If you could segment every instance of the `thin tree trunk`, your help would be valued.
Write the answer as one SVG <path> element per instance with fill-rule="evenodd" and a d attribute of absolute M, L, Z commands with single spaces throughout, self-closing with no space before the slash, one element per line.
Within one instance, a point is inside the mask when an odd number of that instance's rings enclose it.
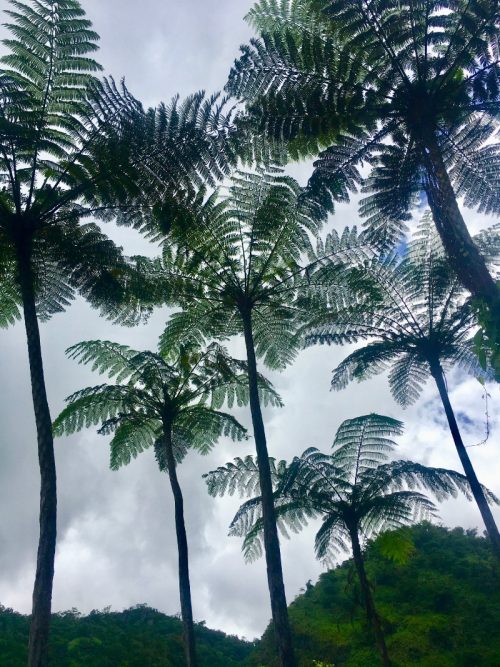
<path fill-rule="evenodd" d="M 39 537 L 36 572 L 32 600 L 32 613 L 29 637 L 28 667 L 46 667 L 48 658 L 48 640 L 49 636 L 57 527 L 57 497 L 55 460 L 51 418 L 46 393 L 38 321 L 36 311 L 29 249 L 24 247 L 19 250 L 18 260 L 19 280 L 21 290 L 29 360 L 32 394 L 37 434 L 39 464 L 41 481 L 40 492 Z"/>
<path fill-rule="evenodd" d="M 391 663 L 389 657 L 379 617 L 377 613 L 366 572 L 364 565 L 364 561 L 358 535 L 356 530 L 350 531 L 353 552 L 353 556 L 364 600 L 368 620 L 373 630 L 383 667 L 391 667 Z"/>
<path fill-rule="evenodd" d="M 443 371 L 439 362 L 431 364 L 431 372 L 435 380 L 443 405 L 447 418 L 450 430 L 460 459 L 474 498 L 477 504 L 482 517 L 496 557 L 500 560 L 500 535 L 492 513 L 482 488 L 469 457 L 461 436 L 458 426 L 449 398 Z"/>
<path fill-rule="evenodd" d="M 191 596 L 189 572 L 188 545 L 184 517 L 183 497 L 176 471 L 176 464 L 172 445 L 171 428 L 167 423 L 164 427 L 166 457 L 170 482 L 174 499 L 175 513 L 175 522 L 178 551 L 178 567 L 181 610 L 184 632 L 184 639 L 187 667 L 196 667 L 197 663 L 195 645 L 194 627 Z"/>
<path fill-rule="evenodd" d="M 262 513 L 267 574 L 274 628 L 279 654 L 281 667 L 295 667 L 295 661 L 289 622 L 282 568 L 279 538 L 277 528 L 273 496 L 273 492 L 265 431 L 258 390 L 258 375 L 252 328 L 251 313 L 243 315 L 244 334 L 247 354 L 250 404 L 258 464 L 260 488 L 262 500 Z"/>
<path fill-rule="evenodd" d="M 435 224 L 452 267 L 464 286 L 473 296 L 482 300 L 488 305 L 492 313 L 500 307 L 500 294 L 483 258 L 471 237 L 457 203 L 455 194 L 443 160 L 442 153 L 433 133 L 428 131 L 423 140 L 423 156 L 426 173 L 426 191 Z"/>

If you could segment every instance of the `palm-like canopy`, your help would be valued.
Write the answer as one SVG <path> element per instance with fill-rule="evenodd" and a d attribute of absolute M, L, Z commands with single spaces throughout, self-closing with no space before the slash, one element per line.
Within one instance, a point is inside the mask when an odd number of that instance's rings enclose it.
<path fill-rule="evenodd" d="M 408 461 L 388 461 L 396 445 L 392 438 L 402 432 L 402 423 L 385 416 L 372 414 L 344 421 L 337 431 L 331 456 L 324 454 L 315 448 L 310 448 L 290 463 L 272 461 L 273 482 L 276 511 L 283 533 L 288 537 L 288 529 L 296 533 L 312 518 L 321 517 L 322 524 L 316 535 L 315 548 L 318 558 L 330 560 L 333 553 L 351 548 L 365 602 L 368 619 L 373 628 L 383 664 L 389 666 L 390 662 L 380 620 L 377 613 L 364 567 L 361 542 L 387 529 L 398 528 L 435 514 L 435 506 L 422 491 L 429 491 L 439 500 L 456 495 L 460 491 L 470 498 L 468 482 L 464 476 L 451 470 L 431 468 Z M 247 456 L 205 475 L 211 496 L 239 491 L 241 495 L 254 496 L 240 507 L 230 526 L 230 534 L 246 537 L 242 546 L 246 557 L 252 559 L 261 554 L 262 518 L 262 502 L 254 458 Z"/>
<path fill-rule="evenodd" d="M 118 140 L 131 119 L 140 113 L 140 107 L 124 86 L 119 90 L 112 81 L 99 82 L 93 74 L 102 68 L 90 56 L 97 48 L 97 38 L 77 1 L 56 2 L 44 0 L 35 4 L 10 2 L 8 29 L 12 37 L 3 41 L 10 52 L 1 58 L 0 86 L 0 176 L 3 186 L 0 196 L 0 260 L 13 297 L 2 311 L 2 321 L 11 321 L 19 316 L 18 307 L 23 300 L 21 279 L 33 285 L 39 314 L 46 316 L 64 309 L 76 290 L 95 304 L 118 298 L 119 276 L 128 270 L 119 250 L 92 223 L 80 224 L 80 219 L 109 201 L 132 182 L 126 159 L 119 160 L 124 171 L 114 170 L 108 151 L 116 143 L 114 159 L 119 155 Z"/>
<path fill-rule="evenodd" d="M 325 208 L 302 197 L 303 191 L 295 180 L 276 170 L 239 173 L 234 176 L 225 197 L 218 190 L 204 201 L 202 192 L 193 200 L 177 208 L 164 210 L 169 223 L 170 235 L 164 244 L 162 262 L 150 266 L 152 282 L 157 290 L 163 289 L 166 301 L 184 308 L 181 312 L 174 313 L 166 328 L 163 339 L 168 347 L 171 339 L 189 335 L 199 341 L 208 338 L 222 339 L 243 333 L 250 323 L 257 356 L 271 369 L 282 369 L 293 360 L 300 346 L 296 331 L 310 314 L 305 298 L 312 285 L 313 268 L 324 262 L 340 275 L 347 262 L 360 262 L 366 258 L 368 251 L 366 240 L 358 236 L 355 229 L 346 229 L 342 235 L 330 233 L 326 244 L 312 245 L 326 214 Z M 314 277 L 314 289 L 321 290 L 322 284 L 319 275 Z M 161 225 L 156 224 L 156 233 L 161 236 Z M 338 294 L 342 282 L 338 279 Z"/>
<path fill-rule="evenodd" d="M 478 350 L 474 333 L 477 328 L 476 315 L 446 257 L 441 243 L 433 228 L 430 216 L 426 212 L 414 237 L 402 251 L 366 262 L 360 270 L 360 276 L 373 282 L 373 290 L 368 299 L 351 299 L 348 307 L 340 310 L 332 303 L 307 326 L 306 343 L 342 344 L 368 341 L 367 345 L 354 351 L 335 370 L 332 380 L 332 388 L 343 389 L 353 379 L 362 380 L 389 369 L 389 384 L 394 397 L 404 408 L 410 405 L 420 396 L 423 385 L 438 363 L 446 370 L 458 365 L 466 372 L 476 376 L 484 372 L 477 355 Z M 474 239 L 493 271 L 497 273 L 500 254 L 500 239 L 497 226 L 479 233 Z"/>
<path fill-rule="evenodd" d="M 162 471 L 167 469 L 164 452 L 165 424 L 170 428 L 176 459 L 179 463 L 191 447 L 206 454 L 223 434 L 239 441 L 246 436 L 246 431 L 233 416 L 219 409 L 227 402 L 228 406 L 248 404 L 248 389 L 246 377 L 246 364 L 230 357 L 224 348 L 213 342 L 204 350 L 190 346 L 177 346 L 160 353 L 134 351 L 126 346 L 108 341 L 90 341 L 80 343 L 68 349 L 68 356 L 82 363 L 91 364 L 93 369 L 112 378 L 114 383 L 85 388 L 70 396 L 66 407 L 54 422 L 54 434 L 59 435 L 68 434 L 99 424 L 99 432 L 105 435 L 113 434 L 110 444 L 111 455 L 110 466 L 115 470 L 128 463 L 145 449 L 154 446 L 158 462 Z M 260 377 L 261 396 L 266 403 L 280 404 L 279 398 L 270 385 Z"/>
<path fill-rule="evenodd" d="M 362 380 L 389 369 L 389 384 L 394 397 L 404 408 L 419 398 L 425 380 L 431 375 L 436 382 L 458 453 L 495 549 L 500 556 L 500 536 L 461 437 L 449 399 L 443 370 L 458 365 L 466 372 L 477 376 L 483 372 L 477 356 L 474 337 L 477 321 L 470 300 L 465 299 L 461 285 L 445 257 L 442 246 L 429 220 L 426 216 L 414 239 L 404 253 L 366 262 L 360 273 L 373 281 L 375 290 L 370 299 L 353 300 L 344 309 L 328 308 L 313 321 L 307 336 L 308 343 L 345 344 L 368 341 L 346 357 L 333 372 L 332 387 L 337 390 L 343 388 L 353 379 Z M 492 265 L 498 262 L 500 246 L 497 230 L 493 229 L 481 233 L 474 239 Z"/>
<path fill-rule="evenodd" d="M 262 36 L 241 49 L 243 53 L 232 69 L 227 89 L 247 101 L 249 114 L 270 137 L 288 140 L 292 157 L 312 156 L 322 149 L 308 189 L 324 203 L 349 200 L 349 193 L 360 187 L 369 195 L 362 200 L 360 210 L 368 226 L 391 244 L 401 235 L 412 208 L 425 190 L 443 243 L 458 275 L 471 293 L 496 303 L 496 288 L 471 240 L 454 196 L 462 196 L 466 205 L 488 213 L 500 213 L 499 181 L 500 153 L 493 140 L 499 101 L 498 20 L 498 0 L 458 0 L 444 3 L 437 0 L 374 1 L 368 0 L 260 0 L 247 16 Z M 372 167 L 366 179 L 359 167 L 366 163 Z"/>
<path fill-rule="evenodd" d="M 164 246 L 160 275 L 164 277 L 166 293 L 169 299 L 183 307 L 183 311 L 173 315 L 166 328 L 164 339 L 168 344 L 171 335 L 177 338 L 180 331 L 202 338 L 224 338 L 243 333 L 243 320 L 250 316 L 257 354 L 270 368 L 282 368 L 291 361 L 298 348 L 293 338 L 299 311 L 295 301 L 306 283 L 303 268 L 304 259 L 311 261 L 314 255 L 312 237 L 318 233 L 325 212 L 320 207 L 298 199 L 302 189 L 293 179 L 277 171 L 250 173 L 239 172 L 235 175 L 225 197 L 217 190 L 205 202 L 201 201 L 201 194 L 181 216 L 174 217 L 170 238 Z"/>
<path fill-rule="evenodd" d="M 158 355 L 149 351 L 137 352 L 125 346 L 107 341 L 88 341 L 68 349 L 68 355 L 82 363 L 91 363 L 93 369 L 114 379 L 114 383 L 84 389 L 68 397 L 68 405 L 54 423 L 54 433 L 59 435 L 72 433 L 86 427 L 98 424 L 100 434 L 113 434 L 110 444 L 112 470 L 128 463 L 145 449 L 154 446 L 160 470 L 168 472 L 174 498 L 176 528 L 179 557 L 179 582 L 182 618 L 184 623 L 186 656 L 188 667 L 196 667 L 196 656 L 189 573 L 187 536 L 185 527 L 183 494 L 177 477 L 176 468 L 191 447 L 205 453 L 224 435 L 238 441 L 246 437 L 246 431 L 233 416 L 219 409 L 226 403 L 231 407 L 235 403 L 242 405 L 248 402 L 248 389 L 245 364 L 230 357 L 224 348 L 214 342 L 203 350 L 192 345 L 176 345 Z M 259 378 L 260 393 L 265 402 L 280 403 L 279 398 L 272 388 L 263 378 Z"/>
<path fill-rule="evenodd" d="M 130 266 L 95 224 L 84 220 L 91 216 L 107 220 L 116 216 L 121 223 L 139 225 L 168 193 L 169 198 L 207 182 L 212 184 L 227 173 L 228 166 L 234 159 L 234 141 L 229 117 L 224 114 L 225 103 L 216 96 L 205 98 L 203 92 L 145 112 L 123 84 L 118 88 L 112 79 L 100 81 L 94 76 L 102 67 L 89 56 L 96 51 L 98 38 L 77 0 L 22 3 L 10 0 L 8 29 L 13 37 L 3 40 L 10 53 L 1 57 L 0 82 L 0 177 L 4 186 L 0 194 L 0 261 L 14 298 L 2 305 L 1 320 L 9 323 L 19 316 L 18 307 L 22 300 L 19 279 L 30 272 L 39 314 L 45 317 L 64 309 L 77 291 L 96 305 L 110 306 L 124 297 L 123 290 L 131 287 Z M 22 268 L 19 261 L 27 255 Z"/>
<path fill-rule="evenodd" d="M 374 290 L 368 299 L 352 299 L 346 308 L 338 310 L 334 304 L 326 304 L 326 311 L 317 315 L 308 326 L 307 343 L 341 344 L 367 341 L 366 345 L 357 349 L 343 360 L 333 373 L 332 388 L 342 389 L 353 379 L 361 380 L 390 369 L 389 382 L 394 398 L 405 408 L 418 399 L 424 382 L 439 362 L 445 369 L 458 365 L 466 372 L 476 375 L 481 373 L 473 335 L 477 327 L 475 313 L 446 257 L 429 215 L 425 214 L 413 238 L 403 251 L 368 261 L 360 270 L 360 276 L 373 281 Z M 478 234 L 474 239 L 493 268 L 500 258 L 500 237 L 496 227 Z"/>
<path fill-rule="evenodd" d="M 289 463 L 285 461 L 272 462 L 273 475 L 277 512 L 283 532 L 287 536 L 287 529 L 297 533 L 310 519 L 320 517 L 323 523 L 316 536 L 315 549 L 318 558 L 329 560 L 340 550 L 345 551 L 351 548 L 351 535 L 354 530 L 365 541 L 385 530 L 398 528 L 435 514 L 435 506 L 421 491 L 431 492 L 439 501 L 460 491 L 470 498 L 469 486 L 465 476 L 451 470 L 431 468 L 405 460 L 388 461 L 397 444 L 391 439 L 403 431 L 402 423 L 385 416 L 372 414 L 344 421 L 340 426 L 334 439 L 332 455 L 324 454 L 313 446 Z M 254 458 L 249 456 L 231 463 L 205 475 L 210 495 L 239 492 L 243 495 L 252 496 L 260 491 Z M 261 555 L 261 515 L 260 496 L 256 495 L 240 507 L 230 526 L 230 534 L 245 538 L 243 547 L 246 558 L 251 560 Z"/>

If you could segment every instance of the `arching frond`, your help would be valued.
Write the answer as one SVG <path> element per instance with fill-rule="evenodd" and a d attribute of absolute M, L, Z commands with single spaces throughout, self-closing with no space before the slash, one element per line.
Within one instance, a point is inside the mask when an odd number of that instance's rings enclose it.
<path fill-rule="evenodd" d="M 276 517 L 282 534 L 287 538 L 291 532 L 298 532 L 313 518 L 322 517 L 322 524 L 315 538 L 316 557 L 330 562 L 339 551 L 347 551 L 353 539 L 367 539 L 385 530 L 402 527 L 436 515 L 436 506 L 423 492 L 429 492 L 439 501 L 462 494 L 471 501 L 470 487 L 465 476 L 452 470 L 428 467 L 409 461 L 387 461 L 397 445 L 393 437 L 402 434 L 403 426 L 400 421 L 379 414 L 371 414 L 344 421 L 338 429 L 331 454 L 324 454 L 316 448 L 309 448 L 290 462 L 269 459 Z M 263 552 L 263 526 L 258 464 L 255 456 L 237 459 L 204 475 L 211 496 L 239 493 L 250 498 L 239 507 L 230 525 L 229 534 L 244 538 L 242 549 L 246 560 L 258 558 Z M 498 503 L 498 499 L 485 488 L 488 501 Z"/>
<path fill-rule="evenodd" d="M 209 494 L 213 496 L 222 496 L 226 494 L 232 495 L 236 493 L 243 497 L 257 494 L 260 488 L 258 464 L 255 456 L 249 455 L 244 458 L 237 457 L 231 462 L 212 471 L 203 475 L 203 477 L 206 481 Z M 276 461 L 272 456 L 269 460 L 271 478 L 275 487 L 278 485 L 286 470 L 286 461 Z"/>
<path fill-rule="evenodd" d="M 410 489 L 419 488 L 432 493 L 439 502 L 450 497 L 455 497 L 460 493 L 464 495 L 470 500 L 472 499 L 469 483 L 465 475 L 453 470 L 429 467 L 409 461 L 395 461 L 379 467 L 373 474 L 373 482 L 369 482 L 369 475 L 366 476 L 370 487 L 379 487 L 381 483 L 387 484 L 387 488 L 396 489 L 401 489 L 405 486 Z M 499 504 L 499 499 L 485 487 L 482 488 L 489 502 Z M 380 475 L 380 481 L 377 483 L 377 475 Z"/>
<path fill-rule="evenodd" d="M 153 446 L 161 430 L 161 422 L 157 419 L 148 420 L 142 419 L 138 420 L 128 419 L 121 422 L 115 432 L 110 444 L 110 469 L 117 470 L 122 466 L 127 465 L 141 453 L 150 447 Z"/>
<path fill-rule="evenodd" d="M 20 319 L 21 315 L 20 309 L 21 305 L 21 296 L 19 288 L 14 278 L 15 274 L 15 263 L 7 248 L 2 245 L 0 239 L 0 328 L 6 328 L 10 326 Z"/>
<path fill-rule="evenodd" d="M 428 520 L 436 516 L 436 508 L 433 502 L 420 492 L 407 490 L 376 496 L 365 504 L 359 527 L 361 533 L 367 538 L 385 529 L 391 529 L 400 528 L 424 520 Z"/>
<path fill-rule="evenodd" d="M 348 552 L 350 543 L 350 537 L 346 529 L 341 515 L 335 511 L 324 516 L 323 522 L 315 537 L 314 547 L 317 558 L 326 561 L 331 561 L 340 552 Z"/>
<path fill-rule="evenodd" d="M 111 378 L 115 378 L 116 382 L 119 383 L 128 378 L 133 372 L 129 362 L 132 357 L 138 353 L 125 345 L 107 341 L 95 340 L 81 342 L 67 349 L 66 353 L 68 358 L 77 360 L 80 363 L 85 364 L 92 363 L 92 370 L 97 371 L 101 374 L 106 373 Z"/>
<path fill-rule="evenodd" d="M 392 394 L 397 402 L 406 407 L 414 403 L 419 397 L 429 374 L 429 370 L 428 365 L 411 352 L 400 355 L 393 364 L 389 376 L 389 384 Z"/>
<path fill-rule="evenodd" d="M 346 420 L 339 426 L 333 445 L 334 452 L 333 456 L 337 465 L 342 468 L 349 474 L 352 484 L 356 485 L 360 477 L 365 471 L 376 467 L 386 460 L 396 445 L 391 437 L 402 434 L 403 428 L 402 422 L 388 417 L 372 413 L 368 415 Z"/>
<path fill-rule="evenodd" d="M 67 405 L 54 422 L 53 427 L 55 436 L 68 435 L 89 427 L 104 423 L 120 414 L 127 411 L 127 406 L 133 398 L 128 387 L 117 385 L 100 385 L 95 387 L 89 387 L 73 394 L 66 399 Z"/>
<path fill-rule="evenodd" d="M 331 384 L 333 389 L 338 390 L 345 388 L 350 381 L 355 380 L 361 381 L 386 370 L 391 362 L 398 358 L 402 351 L 402 345 L 398 342 L 379 342 L 369 343 L 366 347 L 356 350 L 343 360 L 337 367 L 333 373 Z"/>
<path fill-rule="evenodd" d="M 174 427 L 174 433 L 178 429 L 185 439 L 190 441 L 192 447 L 197 449 L 204 454 L 208 453 L 216 443 L 220 437 L 224 436 L 236 441 L 240 441 L 247 438 L 246 429 L 231 415 L 205 406 L 197 405 L 192 407 L 187 408 L 180 413 Z"/>
<path fill-rule="evenodd" d="M 454 180 L 457 196 L 462 196 L 466 206 L 487 214 L 500 215 L 500 148 L 497 144 L 484 146 L 473 151 L 471 150 L 464 154 L 457 157 L 451 173 Z"/>

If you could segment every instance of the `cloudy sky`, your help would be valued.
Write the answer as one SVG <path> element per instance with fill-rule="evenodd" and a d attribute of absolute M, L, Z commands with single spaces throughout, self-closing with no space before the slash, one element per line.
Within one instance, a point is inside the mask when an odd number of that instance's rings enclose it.
<path fill-rule="evenodd" d="M 147 452 L 121 472 L 108 471 L 108 439 L 90 431 L 56 441 L 59 491 L 59 514 L 54 601 L 55 611 L 76 607 L 83 612 L 110 606 L 118 610 L 143 601 L 169 614 L 179 612 L 173 506 L 167 477 L 157 471 L 152 452 Z M 100 60 L 107 72 L 118 78 L 125 74 L 129 88 L 147 105 L 203 89 L 211 92 L 223 86 L 230 64 L 251 32 L 242 19 L 252 2 L 240 0 L 83 0 L 83 5 L 101 37 Z M 271 454 L 288 459 L 312 445 L 327 449 L 341 420 L 374 411 L 404 419 L 406 426 L 400 454 L 432 466 L 460 467 L 434 387 L 428 386 L 418 404 L 404 413 L 391 399 L 384 376 L 334 394 L 329 391 L 330 373 L 349 349 L 316 348 L 305 351 L 290 370 L 272 377 L 286 404 L 283 409 L 265 411 Z M 264 561 L 245 566 L 237 538 L 226 538 L 227 527 L 239 503 L 237 499 L 212 499 L 207 495 L 200 475 L 236 456 L 252 452 L 252 442 L 235 445 L 223 441 L 207 458 L 191 452 L 179 472 L 185 496 L 195 618 L 215 628 L 252 638 L 262 633 L 270 616 Z M 0 375 L 2 382 L 0 421 L 0 603 L 23 612 L 29 612 L 35 563 L 39 482 L 24 330 L 22 324 L 0 333 Z M 64 397 L 80 387 L 101 382 L 87 369 L 65 359 L 64 349 L 82 339 L 112 339 L 139 349 L 154 349 L 168 314 L 157 311 L 146 328 L 125 329 L 105 323 L 84 302 L 76 302 L 69 310 L 41 328 L 49 401 L 54 418 L 62 408 Z M 453 375 L 449 379 L 452 401 L 460 419 L 466 444 L 473 445 L 483 440 L 485 427 L 483 391 L 477 381 Z M 312 554 L 313 527 L 283 544 L 283 560 L 288 600 L 292 600 L 309 579 L 315 580 L 322 570 Z M 481 480 L 500 495 L 498 415 L 498 387 L 491 387 L 489 406 L 492 433 L 487 443 L 468 450 Z M 477 508 L 463 499 L 443 504 L 440 517 L 445 526 L 481 527 Z M 109 233 L 123 245 L 127 253 L 154 252 L 138 235 L 109 226 Z M 356 222 L 356 206 L 340 206 L 330 224 L 340 227 Z M 469 212 L 466 219 L 474 231 L 492 222 Z M 292 174 L 304 182 L 309 172 L 306 166 L 294 166 Z M 249 427 L 247 411 L 238 411 L 238 417 Z M 7 0 L 0 0 L 0 10 L 7 9 Z"/>

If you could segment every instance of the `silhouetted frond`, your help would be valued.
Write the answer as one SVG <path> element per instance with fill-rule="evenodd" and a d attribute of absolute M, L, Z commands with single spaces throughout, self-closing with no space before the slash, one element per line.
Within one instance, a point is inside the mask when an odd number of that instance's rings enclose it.
<path fill-rule="evenodd" d="M 431 493 L 439 501 L 463 493 L 470 501 L 471 493 L 466 476 L 451 470 L 428 467 L 408 461 L 388 461 L 397 445 L 392 438 L 402 433 L 404 427 L 400 421 L 375 413 L 343 421 L 338 429 L 331 454 L 324 454 L 315 448 L 309 448 L 290 462 L 269 459 L 273 487 L 276 518 L 282 534 L 288 538 L 290 532 L 298 532 L 313 518 L 322 517 L 322 524 L 316 536 L 315 549 L 318 558 L 331 562 L 337 552 L 349 550 L 353 535 L 366 539 L 385 530 L 400 527 L 435 516 L 436 508 L 423 491 Z M 229 534 L 245 538 L 242 547 L 246 561 L 258 558 L 263 552 L 262 500 L 260 494 L 258 467 L 256 457 L 239 458 L 205 475 L 209 493 L 213 496 L 238 493 L 250 498 L 242 504 L 231 522 Z M 492 493 L 484 489 L 489 502 L 499 502 Z"/>
<path fill-rule="evenodd" d="M 187 341 L 177 341 L 159 354 L 147 351 L 135 351 L 126 346 L 108 341 L 86 341 L 69 348 L 67 355 L 114 379 L 116 384 L 84 389 L 67 398 L 68 405 L 54 423 L 54 435 L 69 434 L 89 426 L 100 425 L 99 433 L 105 435 L 114 434 L 111 443 L 111 467 L 115 469 L 128 463 L 142 451 L 154 445 L 157 461 L 161 470 L 167 470 L 166 448 L 171 446 L 174 459 L 179 463 L 191 447 L 205 454 L 212 448 L 220 437 L 242 440 L 246 438 L 246 429 L 231 415 L 219 409 L 226 403 L 243 405 L 248 402 L 248 385 L 245 363 L 230 357 L 224 347 L 215 342 L 204 348 Z M 260 377 L 262 395 L 272 402 L 279 402 L 279 398 L 271 384 Z"/>
<path fill-rule="evenodd" d="M 361 200 L 360 211 L 371 234 L 386 248 L 398 242 L 406 232 L 405 224 L 428 185 L 426 177 L 429 131 L 441 155 L 457 193 L 464 196 L 464 205 L 490 212 L 498 211 L 498 149 L 490 140 L 498 126 L 500 66 L 498 58 L 498 3 L 494 0 L 475 2 L 443 2 L 436 0 L 393 2 L 345 2 L 341 0 L 262 0 L 249 12 L 247 19 L 260 35 L 241 48 L 241 54 L 231 69 L 226 90 L 246 102 L 246 123 L 253 123 L 256 131 L 273 142 L 282 141 L 293 160 L 319 154 L 306 193 L 331 209 L 335 201 L 346 201 L 359 187 L 369 195 Z M 372 168 L 368 175 L 359 171 L 363 163 Z"/>
<path fill-rule="evenodd" d="M 316 301 L 316 312 L 303 329 L 306 345 L 317 343 L 330 344 L 365 343 L 342 360 L 332 374 L 332 389 L 343 389 L 353 380 L 363 380 L 385 371 L 389 371 L 389 385 L 394 398 L 405 408 L 417 400 L 427 379 L 438 362 L 446 369 L 458 364 L 468 374 L 488 378 L 488 373 L 479 363 L 473 340 L 477 317 L 458 280 L 447 261 L 443 248 L 429 215 L 425 214 L 414 236 L 399 253 L 380 257 L 369 257 L 350 270 L 349 288 L 344 296 Z M 498 265 L 500 238 L 497 227 L 480 232 L 476 240 L 494 270 Z"/>

